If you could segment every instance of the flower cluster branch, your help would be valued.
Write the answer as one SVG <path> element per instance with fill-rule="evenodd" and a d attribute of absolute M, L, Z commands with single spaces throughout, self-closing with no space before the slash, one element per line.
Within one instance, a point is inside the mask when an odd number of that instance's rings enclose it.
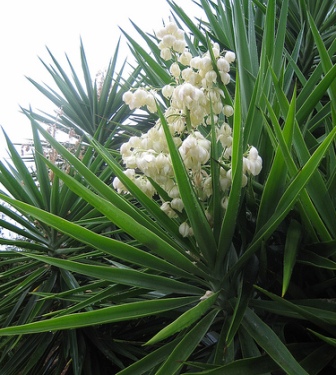
<path fill-rule="evenodd" d="M 169 23 L 156 33 L 162 60 L 172 60 L 170 67 L 171 83 L 157 90 L 140 87 L 135 90 L 126 92 L 123 97 L 124 102 L 132 109 L 145 108 L 152 113 L 157 112 L 157 102 L 159 91 L 169 104 L 164 113 L 169 128 L 189 175 L 194 188 L 203 204 L 210 223 L 212 219 L 210 204 L 214 183 L 219 183 L 222 195 L 221 202 L 224 210 L 226 207 L 231 185 L 232 129 L 227 119 L 234 114 L 234 109 L 226 103 L 224 91 L 220 88 L 231 83 L 230 70 L 231 65 L 236 59 L 233 51 L 221 51 L 218 44 L 214 43 L 211 49 L 202 55 L 193 56 L 187 47 L 184 36 L 184 32 L 173 23 Z M 151 181 L 152 180 L 166 192 L 169 199 L 165 201 L 161 198 L 161 209 L 171 218 L 176 218 L 184 209 L 178 185 L 175 178 L 168 146 L 160 119 L 156 123 L 148 132 L 138 136 L 134 136 L 121 146 L 120 151 L 126 169 L 124 173 L 149 197 L 153 197 L 157 192 Z M 249 175 L 256 176 L 261 172 L 262 160 L 255 146 L 250 146 L 243 156 L 243 187 L 247 184 Z M 213 181 L 210 168 L 211 142 L 215 142 L 220 151 L 218 161 L 219 181 Z M 119 178 L 114 178 L 113 187 L 120 193 L 129 193 Z M 186 221 L 180 225 L 180 233 L 184 236 L 192 235 L 193 231 Z M 211 132 L 206 129 L 213 126 L 216 130 L 216 139 L 211 139 Z"/>

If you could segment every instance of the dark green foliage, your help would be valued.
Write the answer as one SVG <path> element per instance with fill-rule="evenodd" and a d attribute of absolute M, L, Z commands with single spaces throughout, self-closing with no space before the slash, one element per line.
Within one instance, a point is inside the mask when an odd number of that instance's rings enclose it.
<path fill-rule="evenodd" d="M 224 50 L 234 50 L 237 57 L 232 73 L 234 80 L 227 88 L 225 100 L 234 104 L 233 180 L 227 211 L 217 209 L 213 228 L 209 226 L 161 111 L 167 103 L 163 98 L 158 113 L 163 126 L 186 214 L 196 236 L 184 239 L 177 230 L 184 218 L 170 219 L 160 209 L 159 198 L 150 199 L 124 173 L 117 150 L 129 136 L 145 131 L 158 118 L 151 114 L 135 114 L 122 103 L 122 94 L 130 88 L 145 85 L 160 87 L 170 82 L 169 63 L 161 59 L 156 37 L 146 34 L 135 26 L 150 49 L 149 53 L 125 33 L 138 67 L 126 82 L 120 74 L 113 80 L 117 53 L 108 70 L 100 92 L 93 82 L 81 47 L 85 87 L 73 71 L 73 84 L 51 53 L 54 68 L 47 67 L 62 95 L 33 81 L 34 85 L 63 111 L 60 117 L 43 116 L 23 110 L 32 121 L 36 170 L 33 176 L 8 139 L 13 164 L 0 164 L 3 204 L 0 210 L 8 217 L 0 223 L 18 236 L 14 239 L 0 239 L 8 249 L 0 253 L 0 375 L 53 374 L 57 375 L 144 374 L 330 374 L 335 372 L 336 320 L 335 316 L 336 216 L 335 204 L 336 170 L 335 136 L 336 132 L 335 1 L 284 0 L 280 1 L 198 0 L 206 15 L 204 20 L 194 22 L 174 1 L 168 0 L 176 22 L 186 29 L 189 49 L 195 54 L 207 50 L 211 42 L 218 42 Z M 264 159 L 262 173 L 241 190 L 242 150 L 249 145 L 255 145 Z M 73 129 L 84 138 L 75 149 L 60 144 L 40 124 L 55 124 L 61 129 Z M 132 194 L 120 195 L 110 186 L 117 175 Z M 46 145 L 58 155 L 59 164 L 43 156 Z M 124 126 L 129 119 L 136 120 L 140 125 Z M 220 207 L 219 198 L 214 194 L 213 207 Z M 219 168 L 214 161 L 211 169 Z"/>

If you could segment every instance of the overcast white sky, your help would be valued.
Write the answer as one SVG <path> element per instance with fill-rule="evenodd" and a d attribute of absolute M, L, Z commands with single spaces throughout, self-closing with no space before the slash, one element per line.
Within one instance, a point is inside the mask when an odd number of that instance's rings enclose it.
<path fill-rule="evenodd" d="M 38 57 L 47 63 L 51 62 L 46 50 L 46 45 L 62 65 L 66 66 L 64 56 L 65 52 L 75 66 L 79 61 L 79 51 L 80 37 L 82 38 L 91 71 L 92 77 L 100 69 L 104 69 L 109 62 L 121 33 L 118 26 L 137 37 L 129 19 L 133 21 L 146 32 L 151 32 L 158 29 L 162 24 L 162 20 L 168 21 L 170 13 L 166 0 L 58 0 L 57 2 L 48 0 L 12 0 L 0 2 L 0 47 L 1 51 L 0 66 L 0 124 L 14 142 L 30 135 L 30 124 L 24 115 L 20 114 L 19 106 L 26 108 L 30 105 L 34 108 L 45 110 L 52 108 L 44 98 L 24 76 L 30 77 L 39 83 L 46 82 L 52 82 Z M 190 0 L 174 0 L 191 16 L 200 14 L 199 8 Z M 125 39 L 122 38 L 122 49 L 120 53 L 120 62 L 129 54 Z M 4 146 L 2 136 L 0 133 L 0 156 L 4 156 Z"/>

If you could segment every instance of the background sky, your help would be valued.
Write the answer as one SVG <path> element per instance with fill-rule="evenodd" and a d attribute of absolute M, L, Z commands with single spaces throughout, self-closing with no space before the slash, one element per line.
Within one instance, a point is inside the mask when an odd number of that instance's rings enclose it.
<path fill-rule="evenodd" d="M 150 33 L 162 26 L 162 20 L 169 21 L 170 9 L 166 0 L 60 0 L 56 2 L 48 0 L 12 0 L 10 1 L 1 1 L 0 8 L 0 123 L 13 142 L 20 142 L 30 137 L 30 122 L 20 111 L 20 106 L 26 108 L 30 107 L 49 112 L 55 109 L 25 77 L 29 77 L 40 83 L 53 84 L 39 58 L 48 64 L 52 62 L 46 50 L 47 46 L 63 67 L 67 66 L 65 58 L 66 53 L 78 72 L 81 71 L 79 54 L 80 38 L 82 38 L 92 77 L 101 69 L 105 69 L 112 56 L 121 35 L 120 27 L 136 38 L 141 41 L 130 21 L 131 20 L 144 31 Z M 201 10 L 190 0 L 175 0 L 191 17 L 200 16 Z M 121 37 L 121 49 L 119 53 L 120 62 L 130 55 L 125 38 Z M 0 138 L 0 157 L 6 155 L 4 140 L 1 131 Z"/>

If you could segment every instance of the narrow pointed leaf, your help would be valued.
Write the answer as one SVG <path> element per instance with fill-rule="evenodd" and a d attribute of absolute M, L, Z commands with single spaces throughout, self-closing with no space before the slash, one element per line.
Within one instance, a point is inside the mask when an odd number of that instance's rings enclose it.
<path fill-rule="evenodd" d="M 167 123 L 160 108 L 158 107 L 160 117 L 164 130 L 171 158 L 173 167 L 181 198 L 184 204 L 184 207 L 188 217 L 200 250 L 204 255 L 205 259 L 209 264 L 213 264 L 215 260 L 215 255 L 217 246 L 210 226 L 199 200 L 192 186 L 190 179 L 186 170 L 181 156 L 177 149 L 171 134 Z"/>
<path fill-rule="evenodd" d="M 190 277 L 192 275 L 180 271 L 179 267 L 174 266 L 163 260 L 145 251 L 140 250 L 128 244 L 93 232 L 80 225 L 73 223 L 45 211 L 18 201 L 13 200 L 5 196 L 1 196 L 3 200 L 4 200 L 21 210 L 41 221 L 70 236 L 78 240 L 117 258 L 136 264 L 166 272 L 169 274 L 176 274 Z M 23 248 L 32 248 L 36 250 L 45 250 L 45 248 L 40 246 L 34 245 L 29 246 L 28 242 L 26 247 L 25 243 Z M 16 244 L 20 245 L 20 241 Z"/>
<path fill-rule="evenodd" d="M 236 227 L 236 222 L 239 209 L 240 199 L 242 192 L 243 159 L 243 140 L 242 117 L 240 82 L 240 76 L 237 72 L 234 111 L 234 116 L 232 150 L 231 164 L 232 174 L 232 182 L 229 196 L 227 210 L 226 208 L 224 219 L 221 226 L 216 263 L 216 272 L 221 272 L 225 258 L 230 248 L 232 241 L 232 237 Z"/>
<path fill-rule="evenodd" d="M 164 340 L 166 338 L 171 336 L 177 332 L 179 332 L 183 329 L 188 327 L 201 318 L 213 305 L 218 297 L 218 293 L 209 296 L 204 300 L 200 302 L 194 307 L 188 310 L 179 317 L 174 321 L 164 328 L 146 343 L 146 345 L 151 345 L 155 344 L 160 341 Z"/>
<path fill-rule="evenodd" d="M 336 135 L 336 128 L 334 128 L 328 135 L 303 167 L 294 178 L 284 193 L 279 202 L 274 213 L 267 222 L 255 235 L 253 240 L 248 248 L 238 261 L 230 270 L 226 276 L 227 277 L 238 269 L 248 260 L 251 255 L 259 249 L 261 242 L 269 237 L 292 208 L 299 196 L 299 195 L 311 178 L 325 154 L 332 141 L 333 141 Z"/>
<path fill-rule="evenodd" d="M 88 312 L 84 312 L 45 320 L 31 323 L 20 326 L 14 326 L 0 329 L 0 336 L 28 334 L 78 328 L 101 324 L 125 321 L 153 315 L 185 306 L 196 301 L 194 297 L 183 297 L 177 298 L 136 302 L 103 308 Z"/>
<path fill-rule="evenodd" d="M 212 311 L 207 315 L 194 327 L 190 331 L 186 333 L 180 341 L 164 363 L 159 369 L 156 373 L 156 375 L 160 375 L 175 374 L 183 365 L 195 348 L 199 343 L 208 331 L 215 318 L 219 311 Z"/>
<path fill-rule="evenodd" d="M 58 267 L 62 269 L 67 270 L 81 274 L 99 279 L 103 279 L 111 282 L 153 290 L 158 290 L 167 293 L 177 293 L 202 295 L 205 291 L 195 286 L 175 280 L 170 277 L 166 277 L 147 273 L 136 270 L 130 269 L 117 268 L 108 266 L 93 265 L 66 260 L 30 254 L 25 254 L 26 256 L 40 261 L 44 263 Z"/>
<path fill-rule="evenodd" d="M 288 288 L 292 274 L 301 241 L 302 233 L 302 229 L 300 223 L 294 219 L 293 219 L 288 227 L 285 246 L 284 253 L 283 279 L 282 288 L 282 296 L 284 296 Z"/>
<path fill-rule="evenodd" d="M 276 363 L 280 366 L 282 370 L 289 374 L 304 375 L 309 375 L 300 365 L 294 358 L 272 329 L 266 324 L 251 310 L 247 308 L 243 322 L 243 326 L 247 331 L 254 339 Z"/>

